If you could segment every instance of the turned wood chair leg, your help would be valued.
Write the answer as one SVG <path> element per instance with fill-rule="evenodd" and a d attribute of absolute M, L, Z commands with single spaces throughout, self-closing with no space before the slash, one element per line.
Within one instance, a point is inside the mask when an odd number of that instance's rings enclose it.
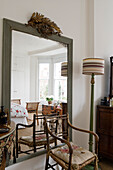
<path fill-rule="evenodd" d="M 43 123 L 41 118 L 40 128 L 44 127 L 43 126 Z"/>
<path fill-rule="evenodd" d="M 55 146 L 57 146 L 57 140 L 55 140 Z"/>
<path fill-rule="evenodd" d="M 19 143 L 19 146 L 17 142 L 16 147 L 16 158 L 18 158 L 18 154 L 21 153 L 21 147 Z"/>
<path fill-rule="evenodd" d="M 16 158 L 18 158 L 18 143 L 16 143 Z"/>
<path fill-rule="evenodd" d="M 15 150 L 15 142 L 13 141 L 14 142 L 13 145 L 13 163 L 16 163 L 16 159 Z"/>
<path fill-rule="evenodd" d="M 49 162 L 49 155 L 46 156 L 46 161 L 45 170 L 49 169 L 48 168 Z"/>
<path fill-rule="evenodd" d="M 98 170 L 98 161 L 96 159 L 94 162 L 94 170 Z"/>

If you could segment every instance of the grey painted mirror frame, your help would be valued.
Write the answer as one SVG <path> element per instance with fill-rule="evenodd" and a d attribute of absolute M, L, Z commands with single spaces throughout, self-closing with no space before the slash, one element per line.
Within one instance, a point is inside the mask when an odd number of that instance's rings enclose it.
<path fill-rule="evenodd" d="M 42 36 L 37 32 L 37 30 L 29 26 L 27 26 L 24 24 L 19 23 L 11 20 L 5 19 L 3 19 L 3 49 L 2 54 L 3 52 L 2 65 L 2 105 L 9 110 L 9 120 L 11 120 L 10 111 L 11 92 L 11 57 L 12 39 L 12 32 L 13 30 L 29 34 L 40 37 Z M 67 88 L 68 94 L 67 92 L 67 96 L 68 109 L 69 117 L 70 121 L 72 122 L 72 63 L 73 45 L 73 40 L 69 38 L 63 36 L 53 35 L 52 35 L 48 37 L 48 39 L 62 43 L 67 45 L 68 53 L 67 52 L 68 70 Z"/>

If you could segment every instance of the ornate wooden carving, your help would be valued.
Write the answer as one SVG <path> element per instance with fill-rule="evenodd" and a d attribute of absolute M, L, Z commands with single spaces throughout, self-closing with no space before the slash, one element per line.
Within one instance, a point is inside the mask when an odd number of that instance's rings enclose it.
<path fill-rule="evenodd" d="M 60 35 L 62 32 L 58 26 L 55 24 L 57 23 L 55 23 L 48 18 L 41 14 L 37 12 L 36 13 L 34 12 L 31 17 L 27 24 L 25 25 L 28 25 L 32 27 L 37 29 L 37 30 L 41 35 L 43 37 L 47 38 L 47 36 L 54 34 Z"/>

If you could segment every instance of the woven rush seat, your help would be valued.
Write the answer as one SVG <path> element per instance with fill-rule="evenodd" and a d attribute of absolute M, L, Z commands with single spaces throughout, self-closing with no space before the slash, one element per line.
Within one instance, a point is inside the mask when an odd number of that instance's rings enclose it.
<path fill-rule="evenodd" d="M 18 141 L 18 143 L 28 145 L 29 147 L 33 147 L 33 136 L 24 136 L 20 137 L 20 139 Z M 35 144 L 36 146 L 45 145 L 47 144 L 47 141 L 46 134 L 41 134 L 43 135 L 36 136 L 35 139 Z M 53 143 L 55 141 L 53 137 L 50 137 L 50 143 Z"/>
<path fill-rule="evenodd" d="M 93 162 L 91 161 L 95 160 L 96 154 L 89 151 L 81 147 L 76 145 L 71 142 L 70 143 L 71 145 L 73 150 L 72 159 L 72 163 L 71 168 L 74 169 L 79 169 L 83 163 L 87 162 L 87 161 L 91 162 L 89 161 Z M 52 155 L 53 158 L 54 156 L 58 158 L 55 158 L 60 160 L 58 161 L 61 161 L 62 163 L 62 161 L 66 163 L 64 164 L 69 164 L 69 149 L 67 145 L 65 144 L 64 146 L 56 148 L 50 151 L 53 153 L 49 155 Z"/>

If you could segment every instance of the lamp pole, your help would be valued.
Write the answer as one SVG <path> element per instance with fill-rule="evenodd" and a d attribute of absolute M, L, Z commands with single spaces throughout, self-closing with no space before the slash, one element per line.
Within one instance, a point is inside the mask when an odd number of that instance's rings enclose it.
<path fill-rule="evenodd" d="M 90 113 L 90 131 L 93 131 L 93 119 L 94 103 L 94 82 L 95 84 L 94 77 L 96 75 L 104 75 L 104 59 L 98 58 L 87 58 L 83 59 L 83 74 L 87 75 L 91 75 L 91 98 Z M 91 133 L 89 136 L 89 151 L 91 151 L 92 153 L 93 149 L 93 136 Z"/>
<path fill-rule="evenodd" d="M 94 77 L 94 73 L 92 73 L 91 78 L 91 99 L 90 112 L 90 131 L 93 131 L 93 117 L 94 103 L 94 82 L 95 84 Z M 93 149 L 93 135 L 91 134 L 89 134 L 89 151 L 91 151 L 92 153 Z"/>

